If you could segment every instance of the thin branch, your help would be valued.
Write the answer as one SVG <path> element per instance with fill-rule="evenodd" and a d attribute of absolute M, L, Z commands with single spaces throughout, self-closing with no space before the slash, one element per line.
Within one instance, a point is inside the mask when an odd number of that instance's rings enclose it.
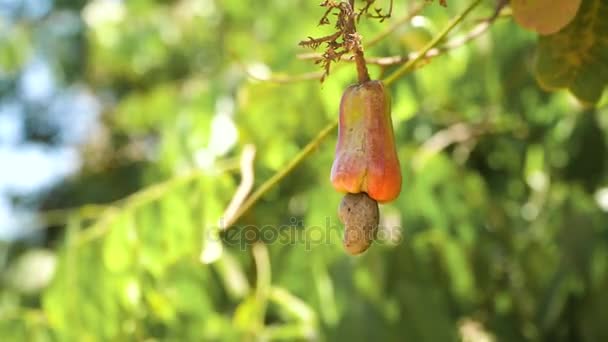
<path fill-rule="evenodd" d="M 428 152 L 436 153 L 444 149 L 451 144 L 465 141 L 469 139 L 483 131 L 482 127 L 476 127 L 469 124 L 460 122 L 452 125 L 445 129 L 439 131 L 429 138 L 424 143 L 420 148 Z"/>
<path fill-rule="evenodd" d="M 0 314 L 0 321 L 6 322 L 15 321 L 23 321 L 28 322 L 32 324 L 40 324 L 45 326 L 49 326 L 49 321 L 47 316 L 44 310 L 40 309 L 29 308 L 21 307 L 16 308 L 4 309 Z"/>
<path fill-rule="evenodd" d="M 461 36 L 454 38 L 443 45 L 443 46 L 430 49 L 425 55 L 423 59 L 429 59 L 443 54 L 452 50 L 463 46 L 487 32 L 491 25 L 499 16 L 502 6 L 499 6 L 494 14 L 490 17 L 482 20 L 472 29 L 467 33 Z M 366 57 L 367 64 L 372 64 L 382 66 L 391 66 L 405 63 L 410 60 L 414 59 L 418 56 L 418 52 L 413 52 L 405 56 L 401 55 L 381 57 Z M 309 59 L 318 60 L 323 57 L 318 53 L 298 54 L 298 58 L 306 60 Z M 355 61 L 349 56 L 342 56 L 340 61 L 351 62 Z"/>
<path fill-rule="evenodd" d="M 312 80 L 317 81 L 325 74 L 321 71 L 315 71 L 317 72 L 312 72 L 295 75 L 291 76 L 287 75 L 283 76 L 279 75 L 273 75 L 266 79 L 258 79 L 261 81 L 277 83 L 281 84 L 292 83 L 303 81 L 310 81 Z"/>
<path fill-rule="evenodd" d="M 104 236 L 109 230 L 113 221 L 121 214 L 127 211 L 133 211 L 140 207 L 163 197 L 168 192 L 178 186 L 187 184 L 206 174 L 203 170 L 196 169 L 182 175 L 176 176 L 166 181 L 149 186 L 122 199 L 116 202 L 123 206 L 115 205 L 107 207 L 101 214 L 96 222 L 85 230 L 80 233 L 76 242 L 80 245 Z M 228 170 L 218 170 L 218 172 L 224 172 Z"/>
<path fill-rule="evenodd" d="M 382 8 L 374 8 L 375 14 L 369 14 L 369 10 L 376 0 L 364 0 L 365 4 L 363 8 L 360 9 L 356 16 L 357 22 L 358 22 L 362 15 L 365 14 L 370 18 L 378 19 L 381 23 L 385 20 L 391 17 L 393 8 L 393 0 L 389 0 L 389 9 L 386 14 L 382 14 Z M 354 1 L 352 1 L 350 5 L 354 7 Z"/>
<path fill-rule="evenodd" d="M 49 227 L 62 226 L 67 222 L 67 218 L 72 215 L 78 215 L 81 219 L 86 220 L 95 219 L 99 217 L 108 209 L 119 203 L 115 203 L 102 205 L 100 204 L 86 204 L 76 208 L 52 209 L 43 211 L 36 214 L 36 218 L 42 225 L 37 229 L 44 229 Z"/>
<path fill-rule="evenodd" d="M 468 141 L 483 133 L 487 129 L 487 125 L 473 126 L 466 123 L 457 123 L 437 132 L 423 143 L 414 155 L 412 159 L 412 165 L 415 170 L 419 170 L 431 156 L 433 156 L 440 152 L 452 144 L 461 143 Z"/>
<path fill-rule="evenodd" d="M 429 59 L 443 54 L 452 50 L 463 46 L 487 32 L 494 20 L 493 18 L 488 18 L 477 25 L 465 35 L 452 39 L 440 47 L 432 48 L 425 54 L 423 59 Z M 405 56 L 400 55 L 381 57 L 366 57 L 366 63 L 382 66 L 388 66 L 402 64 L 417 57 L 419 53 L 417 52 L 413 52 Z M 309 53 L 298 56 L 303 59 L 316 59 L 320 58 L 320 54 Z M 353 62 L 351 58 L 345 56 L 340 60 L 347 62 Z"/>
<path fill-rule="evenodd" d="M 425 54 L 423 59 L 430 59 L 434 57 L 439 56 L 452 50 L 463 46 L 484 34 L 489 30 L 496 17 L 493 17 L 486 19 L 478 24 L 466 34 L 452 39 L 444 44 L 443 46 L 431 49 Z M 382 66 L 388 66 L 402 64 L 410 60 L 414 59 L 418 56 L 418 52 L 413 52 L 405 56 L 397 55 L 399 56 L 375 57 L 367 57 L 367 63 Z"/>
<path fill-rule="evenodd" d="M 517 123 L 511 123 L 498 125 L 494 122 L 488 120 L 473 124 L 462 122 L 458 122 L 436 132 L 420 146 L 412 158 L 412 165 L 415 170 L 419 170 L 429 158 L 439 153 L 448 147 L 455 144 L 464 144 L 470 142 L 476 142 L 480 137 L 491 134 L 499 134 L 517 131 L 521 131 L 521 125 Z"/>
<path fill-rule="evenodd" d="M 314 138 L 284 167 L 267 180 L 248 198 L 234 215 L 233 218 L 234 223 L 259 200 L 264 195 L 275 185 L 288 175 L 290 172 L 311 154 L 312 154 L 324 139 L 337 127 L 338 123 L 337 120 L 330 123 L 318 133 L 318 135 Z M 227 230 L 232 226 L 226 226 Z"/>
<path fill-rule="evenodd" d="M 426 2 L 419 3 L 405 15 L 397 20 L 391 25 L 383 31 L 368 41 L 365 45 L 368 48 L 374 46 L 396 30 L 402 25 L 408 22 L 422 11 L 428 3 Z"/>
<path fill-rule="evenodd" d="M 337 40 L 342 34 L 342 32 L 334 32 L 336 33 L 318 38 L 314 38 L 309 36 L 307 40 L 299 42 L 298 46 L 309 47 L 315 49 L 317 48 L 323 43 L 331 42 Z"/>
<path fill-rule="evenodd" d="M 250 192 L 253 186 L 254 180 L 254 170 L 253 165 L 255 154 L 255 147 L 252 145 L 246 145 L 242 153 L 240 166 L 241 172 L 241 181 L 231 201 L 225 211 L 219 224 L 220 229 L 224 229 L 228 226 L 231 226 L 234 222 L 235 214 Z"/>
<path fill-rule="evenodd" d="M 462 46 L 484 34 L 490 28 L 492 23 L 498 18 L 504 15 L 502 10 L 507 2 L 504 0 L 500 0 L 496 7 L 495 13 L 491 17 L 483 19 L 471 30 L 466 34 L 460 37 L 455 38 L 449 41 L 441 47 L 431 49 L 424 55 L 424 59 L 428 59 L 439 56 L 451 50 Z M 421 2 L 405 15 L 397 20 L 389 27 L 371 39 L 371 40 L 364 45 L 369 48 L 377 44 L 397 29 L 402 25 L 408 22 L 422 11 L 430 2 Z M 260 81 L 278 83 L 290 83 L 304 81 L 317 80 L 324 76 L 324 72 L 310 72 L 297 75 L 273 75 L 266 78 L 261 78 L 252 74 L 245 67 L 244 69 L 250 78 Z M 382 66 L 389 66 L 401 64 L 415 58 L 419 53 L 413 52 L 405 56 L 400 55 L 381 57 L 366 57 L 366 63 Z M 320 53 L 313 52 L 311 53 L 301 53 L 297 55 L 297 59 L 308 60 L 321 60 L 324 56 Z M 352 56 L 340 55 L 340 61 L 351 62 L 355 61 Z M 334 69 L 342 66 L 344 64 L 337 64 Z M 504 16 L 511 16 L 508 12 Z"/>
<path fill-rule="evenodd" d="M 326 47 L 319 60 L 315 62 L 323 67 L 324 73 L 321 79 L 321 83 L 330 72 L 331 65 L 339 60 L 345 55 L 351 53 L 357 67 L 358 83 L 368 82 L 370 78 L 365 61 L 364 56 L 363 46 L 361 42 L 361 36 L 356 29 L 356 24 L 361 16 L 364 14 L 371 18 L 380 19 L 381 22 L 390 17 L 394 1 L 390 0 L 390 8 L 388 14 L 382 14 L 382 10 L 374 7 L 375 15 L 368 12 L 376 0 L 365 0 L 364 6 L 358 11 L 355 10 L 355 0 L 339 1 L 325 0 L 320 5 L 327 8 L 320 21 L 320 25 L 328 24 L 330 22 L 327 16 L 337 9 L 336 28 L 338 32 L 319 38 L 308 37 L 308 39 L 300 42 L 299 45 L 309 47 L 315 49 L 324 44 Z"/>
<path fill-rule="evenodd" d="M 399 78 L 412 71 L 418 62 L 432 49 L 439 44 L 439 42 L 445 38 L 449 32 L 463 20 L 482 0 L 475 0 L 459 15 L 452 20 L 442 31 L 419 52 L 415 58 L 409 60 L 385 79 L 384 82 L 387 86 L 393 83 Z"/>
<path fill-rule="evenodd" d="M 256 242 L 252 248 L 252 253 L 253 259 L 256 269 L 256 279 L 255 300 L 257 304 L 258 313 L 258 319 L 255 327 L 257 335 L 261 332 L 265 325 L 266 312 L 271 289 L 271 266 L 269 254 L 267 246 L 262 242 Z"/>
<path fill-rule="evenodd" d="M 263 82 L 280 83 L 291 83 L 303 81 L 309 81 L 313 80 L 317 81 L 323 77 L 324 71 L 301 73 L 303 74 L 289 75 L 274 74 L 264 78 L 254 75 L 242 64 L 242 68 L 251 79 Z M 402 25 L 410 21 L 414 16 L 418 15 L 421 11 L 429 3 L 425 2 L 422 2 L 402 17 L 398 19 L 388 28 L 372 38 L 372 39 L 364 45 L 369 48 L 379 43 L 383 39 Z M 296 58 L 303 59 L 321 59 L 323 54 L 314 52 L 312 53 L 306 53 L 298 54 Z M 340 60 L 344 60 L 353 61 L 352 56 L 340 57 Z M 333 69 L 342 67 L 345 64 L 337 64 Z"/>
<path fill-rule="evenodd" d="M 129 200 L 129 196 L 110 203 L 104 204 L 84 204 L 77 207 L 43 210 L 36 213 L 34 218 L 35 226 L 27 226 L 26 230 L 42 230 L 65 225 L 69 218 L 76 215 L 84 221 L 97 219 L 104 215 L 109 211 L 118 209 Z M 239 160 L 235 158 L 226 158 L 228 159 L 218 160 L 213 172 L 230 172 L 237 169 Z M 196 175 L 194 174 L 202 175 L 202 171 L 197 169 L 176 177 L 188 177 Z"/>
<path fill-rule="evenodd" d="M 273 74 L 265 76 L 256 75 L 249 70 L 244 64 L 239 62 L 238 64 L 241 68 L 247 75 L 250 79 L 261 82 L 265 82 L 281 84 L 294 83 L 296 82 L 313 80 L 318 81 L 325 73 L 322 71 L 309 72 L 296 75 L 287 75 Z"/>

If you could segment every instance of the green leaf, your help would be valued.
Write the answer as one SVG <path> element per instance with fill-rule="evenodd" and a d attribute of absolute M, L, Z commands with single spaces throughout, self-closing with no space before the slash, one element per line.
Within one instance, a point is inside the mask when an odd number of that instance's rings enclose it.
<path fill-rule="evenodd" d="M 116 272 L 127 271 L 134 263 L 134 248 L 136 244 L 136 235 L 134 222 L 132 217 L 127 213 L 116 220 L 103 244 L 103 260 L 106 268 L 112 272 Z"/>
<path fill-rule="evenodd" d="M 538 81 L 542 87 L 551 90 L 562 88 L 567 88 L 582 102 L 586 104 L 592 104 L 598 101 L 608 80 L 608 23 L 605 19 L 608 15 L 608 0 L 584 0 L 575 19 L 562 30 L 554 34 L 540 38 L 538 48 L 538 57 L 536 63 L 536 74 Z"/>

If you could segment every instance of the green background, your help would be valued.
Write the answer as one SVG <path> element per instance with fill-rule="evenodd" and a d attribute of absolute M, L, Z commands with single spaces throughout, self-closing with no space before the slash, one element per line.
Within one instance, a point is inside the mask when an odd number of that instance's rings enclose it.
<path fill-rule="evenodd" d="M 321 70 L 319 66 L 295 55 L 312 52 L 296 45 L 300 40 L 334 32 L 332 26 L 316 26 L 323 12 L 317 1 L 176 0 L 82 1 L 55 0 L 43 16 L 31 17 L 17 11 L 0 19 L 0 99 L 19 98 L 15 84 L 32 55 L 46 56 L 60 87 L 86 86 L 102 105 L 97 132 L 79 147 L 83 167 L 53 187 L 19 199 L 39 211 L 39 228 L 32 238 L 0 242 L 2 274 L 0 297 L 0 339 L 7 341 L 195 341 L 282 340 L 474 341 L 495 340 L 608 341 L 608 172 L 607 167 L 608 107 L 600 97 L 606 78 L 607 49 L 599 26 L 581 36 L 597 40 L 593 68 L 585 72 L 592 86 L 571 86 L 587 107 L 565 90 L 546 92 L 536 82 L 538 47 L 559 72 L 559 44 L 568 38 L 541 38 L 517 26 L 510 17 L 497 19 L 487 34 L 426 64 L 392 84 L 393 121 L 403 176 L 403 190 L 398 200 L 381 206 L 381 227 L 391 238 L 376 243 L 362 256 L 352 257 L 343 252 L 337 207 L 341 197 L 328 182 L 335 144 L 335 132 L 225 233 L 219 233 L 218 222 L 240 182 L 239 159 L 245 145 L 255 146 L 254 179 L 255 188 L 285 166 L 322 128 L 335 119 L 342 90 L 357 80 L 353 64 L 341 61 L 322 85 L 317 79 L 297 81 L 290 77 Z M 420 14 L 419 26 L 405 24 L 366 51 L 367 56 L 404 55 L 420 48 L 469 3 L 449 0 L 447 9 L 432 2 Z M 395 1 L 393 18 L 383 23 L 363 17 L 358 25 L 364 42 L 387 28 L 422 1 Z M 477 8 L 450 36 L 462 35 L 492 13 L 494 2 L 487 1 Z M 582 9 L 606 12 L 606 1 L 585 0 Z M 369 66 L 372 78 L 382 78 L 397 67 Z M 54 274 L 37 282 L 45 261 L 55 265 Z M 31 134 L 30 139 L 53 145 L 52 137 Z M 566 33 L 575 36 L 582 19 L 577 17 Z M 539 64 L 538 78 L 547 77 L 547 64 Z M 569 88 L 564 79 L 552 86 Z"/>

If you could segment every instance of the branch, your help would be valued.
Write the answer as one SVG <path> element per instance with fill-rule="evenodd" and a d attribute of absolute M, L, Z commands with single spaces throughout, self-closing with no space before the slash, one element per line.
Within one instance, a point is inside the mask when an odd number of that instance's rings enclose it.
<path fill-rule="evenodd" d="M 294 75 L 282 75 L 274 73 L 267 77 L 262 77 L 252 74 L 245 65 L 239 62 L 246 74 L 252 79 L 263 82 L 280 83 L 291 83 L 303 81 L 318 80 L 322 78 L 324 74 L 324 71 L 310 72 Z M 384 31 L 372 38 L 369 42 L 365 44 L 368 48 L 375 45 L 402 25 L 411 20 L 414 16 L 418 15 L 421 11 L 429 3 L 425 2 L 422 2 L 402 17 L 398 19 L 389 27 Z M 303 59 L 316 59 L 318 60 L 322 58 L 322 53 L 308 53 L 298 54 L 297 57 Z M 353 61 L 352 56 L 339 57 L 342 60 Z M 345 64 L 337 64 L 333 69 L 342 67 Z"/>
<path fill-rule="evenodd" d="M 338 123 L 337 120 L 330 123 L 318 133 L 318 135 L 305 146 L 288 164 L 263 183 L 243 204 L 234 214 L 233 219 L 234 223 L 259 200 L 264 195 L 275 185 L 288 175 L 298 165 L 311 154 L 312 154 L 324 139 L 337 127 Z M 229 229 L 232 226 L 226 226 L 225 229 Z"/>
<path fill-rule="evenodd" d="M 86 204 L 75 208 L 53 209 L 42 211 L 36 214 L 36 218 L 41 225 L 36 228 L 42 230 L 52 227 L 61 226 L 65 224 L 70 216 L 76 215 L 82 219 L 85 220 L 97 219 L 107 210 L 119 204 L 119 201 L 109 204 L 101 205 L 103 204 Z"/>
<path fill-rule="evenodd" d="M 241 174 L 241 181 L 230 203 L 223 214 L 219 224 L 220 229 L 224 229 L 234 223 L 234 218 L 237 211 L 247 197 L 253 187 L 254 177 L 254 170 L 253 165 L 255 154 L 255 147 L 252 145 L 246 145 L 243 150 L 240 164 Z"/>
<path fill-rule="evenodd" d="M 365 45 L 368 48 L 375 45 L 381 41 L 396 30 L 403 24 L 408 22 L 422 11 L 428 3 L 427 2 L 423 2 L 418 4 L 405 15 L 397 20 L 390 26 L 385 30 L 380 33 L 368 41 Z"/>
<path fill-rule="evenodd" d="M 439 42 L 445 38 L 449 32 L 463 20 L 482 0 L 475 0 L 459 15 L 456 17 L 431 41 L 412 59 L 408 60 L 406 64 L 403 65 L 384 80 L 385 85 L 389 85 L 395 82 L 399 78 L 412 71 L 418 62 L 432 49 L 439 44 Z"/>
<path fill-rule="evenodd" d="M 77 207 L 43 210 L 35 213 L 35 225 L 30 227 L 26 226 L 25 230 L 42 230 L 65 225 L 71 216 L 76 216 L 85 221 L 98 219 L 107 214 L 107 212 L 114 210 L 119 210 L 121 206 L 126 205 L 130 198 L 136 194 L 145 191 L 148 187 L 128 196 L 106 204 L 83 204 Z M 220 173 L 233 171 L 237 169 L 239 161 L 236 157 L 216 161 L 216 165 L 212 171 Z M 195 169 L 173 178 L 165 182 L 175 181 L 184 178 L 197 177 L 203 175 L 203 170 Z"/>
<path fill-rule="evenodd" d="M 309 72 L 296 75 L 281 75 L 277 74 L 266 76 L 255 75 L 244 65 L 240 65 L 242 66 L 242 70 L 246 73 L 248 77 L 256 81 L 282 84 L 293 83 L 303 81 L 315 80 L 318 81 L 325 73 L 321 71 Z"/>
<path fill-rule="evenodd" d="M 487 32 L 493 23 L 498 17 L 497 15 L 492 15 L 491 17 L 484 19 L 466 34 L 452 39 L 440 47 L 436 47 L 431 49 L 424 55 L 423 59 L 430 59 L 439 56 L 452 50 L 463 46 Z M 413 52 L 405 56 L 400 55 L 381 57 L 367 57 L 366 60 L 367 64 L 372 64 L 382 66 L 390 66 L 404 63 L 417 57 L 419 53 L 417 52 Z M 301 54 L 297 56 L 302 59 L 318 59 L 322 56 L 316 53 L 310 53 L 308 54 Z M 354 61 L 351 58 L 344 56 L 340 61 L 350 62 Z"/>
<path fill-rule="evenodd" d="M 414 154 L 412 158 L 413 169 L 417 171 L 421 169 L 429 158 L 439 153 L 448 147 L 455 144 L 464 144 L 470 142 L 474 143 L 480 138 L 486 135 L 493 134 L 501 134 L 509 132 L 521 132 L 521 124 L 518 122 L 501 123 L 485 120 L 478 123 L 472 124 L 464 122 L 459 122 L 451 125 L 436 132 L 422 144 Z"/>
<path fill-rule="evenodd" d="M 81 245 L 101 237 L 109 231 L 112 222 L 125 211 L 133 211 L 140 207 L 156 200 L 162 197 L 168 192 L 178 186 L 186 184 L 206 174 L 203 170 L 195 169 L 185 174 L 174 177 L 166 181 L 149 186 L 122 199 L 115 203 L 125 204 L 121 206 L 115 205 L 107 207 L 101 214 L 96 222 L 91 226 L 80 233 L 76 242 Z M 228 169 L 217 171 L 222 172 L 228 171 Z"/>
<path fill-rule="evenodd" d="M 255 300 L 257 307 L 258 320 L 257 320 L 254 328 L 257 336 L 265 326 L 266 313 L 271 289 L 271 264 L 267 246 L 262 242 L 256 242 L 252 248 L 252 255 L 256 270 L 256 279 Z"/>
<path fill-rule="evenodd" d="M 480 135 L 487 129 L 486 125 L 472 126 L 466 123 L 457 123 L 439 131 L 425 141 L 412 158 L 412 165 L 414 170 L 420 170 L 425 164 L 428 159 L 453 144 L 466 142 Z"/>

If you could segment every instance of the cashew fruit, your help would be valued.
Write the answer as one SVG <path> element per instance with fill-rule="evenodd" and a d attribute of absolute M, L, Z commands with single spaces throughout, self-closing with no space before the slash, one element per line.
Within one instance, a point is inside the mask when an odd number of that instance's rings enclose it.
<path fill-rule="evenodd" d="M 373 199 L 379 202 L 386 202 L 395 199 L 400 193 L 402 181 L 399 162 L 396 151 L 395 142 L 391 118 L 390 94 L 381 81 L 376 80 L 349 86 L 345 91 L 341 100 L 339 114 L 338 139 L 330 178 L 333 185 L 339 192 L 356 193 L 365 192 Z"/>

